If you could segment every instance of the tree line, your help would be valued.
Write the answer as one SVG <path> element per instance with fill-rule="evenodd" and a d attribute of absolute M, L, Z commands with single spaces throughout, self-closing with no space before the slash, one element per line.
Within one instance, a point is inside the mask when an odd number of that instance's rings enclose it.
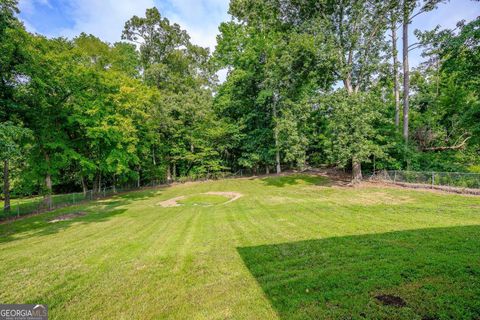
<path fill-rule="evenodd" d="M 362 0 L 231 0 L 229 12 L 233 19 L 220 25 L 215 52 L 193 44 L 187 32 L 161 15 L 157 8 L 148 9 L 143 17 L 134 16 L 125 23 L 121 42 L 109 44 L 92 35 L 82 33 L 73 39 L 49 38 L 27 32 L 19 20 L 16 0 L 0 0 L 0 119 L 0 157 L 3 164 L 4 203 L 7 207 L 11 191 L 16 195 L 42 194 L 48 203 L 51 193 L 93 189 L 133 182 L 140 185 L 155 180 L 172 180 L 184 177 L 210 177 L 225 172 L 248 170 L 254 173 L 282 172 L 282 168 L 301 168 L 324 165 L 351 169 L 353 181 L 362 179 L 362 170 L 399 169 L 450 171 L 480 171 L 480 75 L 480 18 L 468 23 L 460 21 L 454 30 L 415 31 L 418 43 L 409 43 L 408 32 L 411 22 L 445 2 L 438 0 L 398 0 L 394 1 Z M 416 68 L 409 68 L 408 57 L 411 49 L 422 49 L 423 62 Z M 219 69 L 228 69 L 227 79 L 220 84 L 216 74 Z M 401 58 L 397 46 L 400 39 L 403 45 Z"/>

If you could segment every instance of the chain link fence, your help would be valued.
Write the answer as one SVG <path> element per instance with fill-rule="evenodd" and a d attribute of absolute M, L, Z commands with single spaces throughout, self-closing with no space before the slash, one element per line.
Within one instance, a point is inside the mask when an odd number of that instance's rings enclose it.
<path fill-rule="evenodd" d="M 249 170 L 240 170 L 234 173 L 225 172 L 203 177 L 182 177 L 169 182 L 164 179 L 155 180 L 142 184 L 135 183 L 119 187 L 117 186 L 105 187 L 94 190 L 65 194 L 59 194 L 51 195 L 50 198 L 42 196 L 37 196 L 28 198 L 12 199 L 10 207 L 5 210 L 0 211 L 0 221 L 18 217 L 26 215 L 38 213 L 81 203 L 109 197 L 119 194 L 151 187 L 157 187 L 166 186 L 173 182 L 182 183 L 188 182 L 220 179 L 255 175 L 256 172 Z M 391 170 L 389 171 L 379 171 L 372 174 L 370 180 L 380 181 L 399 184 L 417 185 L 423 187 L 431 187 L 438 188 L 443 187 L 477 189 L 480 189 L 480 173 L 432 172 L 404 171 L 400 170 Z"/>
<path fill-rule="evenodd" d="M 201 177 L 181 177 L 168 181 L 165 179 L 159 179 L 140 184 L 138 182 L 121 186 L 114 186 L 98 188 L 97 190 L 89 190 L 85 192 L 80 192 L 64 194 L 53 194 L 49 197 L 42 196 L 38 196 L 16 199 L 12 199 L 9 208 L 5 208 L 1 202 L 0 213 L 0 221 L 52 210 L 81 203 L 109 197 L 123 193 L 148 188 L 166 186 L 174 182 L 179 183 L 198 181 L 212 180 L 245 175 L 243 172 L 234 173 L 222 172 L 214 175 L 209 175 Z"/>
<path fill-rule="evenodd" d="M 98 188 L 97 190 L 89 190 L 84 192 L 80 192 L 64 194 L 53 194 L 49 197 L 43 196 L 37 196 L 26 198 L 16 199 L 12 199 L 9 208 L 3 208 L 3 202 L 2 205 L 3 211 L 0 211 L 0 221 L 12 218 L 17 218 L 21 216 L 38 213 L 72 205 L 109 197 L 130 191 L 139 190 L 143 188 L 164 186 L 168 185 L 166 180 L 155 180 L 143 185 L 133 184 L 122 186 L 121 187 L 115 186 Z"/>
<path fill-rule="evenodd" d="M 108 188 L 103 188 L 97 191 L 89 190 L 84 193 L 82 192 L 63 194 L 54 194 L 49 197 L 43 196 L 37 196 L 28 198 L 12 199 L 9 208 L 5 208 L 0 213 L 0 220 L 2 220 L 51 210 L 88 201 L 94 200 L 111 196 L 122 191 L 122 189 L 110 187 Z"/>
<path fill-rule="evenodd" d="M 433 187 L 440 186 L 457 188 L 480 189 L 480 173 L 439 172 L 407 171 L 395 170 L 391 170 L 389 171 L 380 171 L 373 174 L 371 178 L 373 180 L 397 183 L 403 183 L 423 185 Z"/>

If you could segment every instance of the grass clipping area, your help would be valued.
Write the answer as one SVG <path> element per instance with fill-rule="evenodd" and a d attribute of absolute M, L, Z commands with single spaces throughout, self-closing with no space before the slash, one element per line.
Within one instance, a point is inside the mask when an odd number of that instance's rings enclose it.
<path fill-rule="evenodd" d="M 43 303 L 48 305 L 50 319 L 480 319 L 480 198 L 476 197 L 371 185 L 354 188 L 341 187 L 324 177 L 309 174 L 251 179 L 234 179 L 181 185 L 132 193 L 34 216 L 0 226 L 0 302 L 5 303 Z M 173 200 L 180 205 L 162 206 L 158 204 Z M 237 198 L 218 193 L 225 191 L 242 196 Z"/>

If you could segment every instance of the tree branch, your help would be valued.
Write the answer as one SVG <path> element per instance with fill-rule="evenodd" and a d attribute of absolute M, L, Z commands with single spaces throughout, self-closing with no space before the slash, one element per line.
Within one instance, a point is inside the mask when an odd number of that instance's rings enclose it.
<path fill-rule="evenodd" d="M 452 146 L 448 146 L 436 147 L 423 148 L 423 151 L 440 151 L 453 150 L 463 149 L 466 143 L 471 137 L 467 137 L 460 143 Z"/>

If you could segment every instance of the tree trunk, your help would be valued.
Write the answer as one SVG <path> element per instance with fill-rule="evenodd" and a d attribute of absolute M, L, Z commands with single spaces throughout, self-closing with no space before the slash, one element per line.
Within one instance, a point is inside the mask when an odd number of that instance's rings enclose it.
<path fill-rule="evenodd" d="M 281 173 L 280 155 L 278 148 L 279 147 L 277 147 L 276 154 L 276 173 L 279 174 Z M 278 140 L 276 140 L 276 146 L 279 146 L 278 145 Z"/>
<path fill-rule="evenodd" d="M 355 183 L 359 182 L 362 178 L 362 176 L 361 163 L 356 161 L 352 159 L 352 182 Z M 349 95 L 355 94 L 350 83 L 350 77 L 349 75 L 345 81 L 344 79 L 344 84 L 347 91 Z"/>
<path fill-rule="evenodd" d="M 140 188 L 141 183 L 140 170 L 138 172 L 137 184 L 137 188 Z"/>
<path fill-rule="evenodd" d="M 102 193 L 101 192 L 102 181 L 102 177 L 101 173 L 99 173 L 98 178 L 98 194 Z"/>
<path fill-rule="evenodd" d="M 357 183 L 361 181 L 362 180 L 362 176 L 361 163 L 355 160 L 353 160 L 352 163 L 352 181 L 353 183 Z"/>
<path fill-rule="evenodd" d="M 167 183 L 170 183 L 172 179 L 170 164 L 170 162 L 167 166 Z"/>
<path fill-rule="evenodd" d="M 269 175 L 270 174 L 270 170 L 268 165 L 266 165 L 266 174 Z"/>
<path fill-rule="evenodd" d="M 176 163 L 173 163 L 173 168 L 172 166 L 173 170 L 172 177 L 175 182 L 176 179 L 176 174 L 177 176 L 176 169 Z"/>
<path fill-rule="evenodd" d="M 82 191 L 83 191 L 84 198 L 86 198 L 87 192 L 87 187 L 84 176 L 81 176 Z"/>
<path fill-rule="evenodd" d="M 4 160 L 4 184 L 3 188 L 4 198 L 4 213 L 6 213 L 10 212 L 10 190 L 9 171 L 9 164 L 8 160 Z"/>
<path fill-rule="evenodd" d="M 349 94 L 353 93 L 353 87 L 351 81 L 351 77 L 349 74 L 343 81 L 345 89 L 346 89 Z"/>
<path fill-rule="evenodd" d="M 398 129 L 399 125 L 399 118 L 400 100 L 400 96 L 398 80 L 398 59 L 397 44 L 396 23 L 394 19 L 393 20 L 393 14 L 391 15 L 392 21 L 391 29 L 392 37 L 392 46 L 393 68 L 393 75 L 394 87 L 395 109 L 395 125 Z"/>
<path fill-rule="evenodd" d="M 409 16 L 409 11 L 407 3 L 407 0 L 404 0 L 403 5 L 403 74 L 403 135 L 404 139 L 407 144 L 409 137 L 409 86 L 410 82 L 409 75 L 408 46 L 409 46 L 408 42 Z"/>
<path fill-rule="evenodd" d="M 276 168 L 276 173 L 279 174 L 281 173 L 280 154 L 279 145 L 279 141 L 277 125 L 275 124 L 274 132 L 275 148 Z M 277 118 L 277 98 L 275 94 L 274 93 L 273 112 L 273 118 L 275 122 Z"/>
<path fill-rule="evenodd" d="M 51 177 L 50 173 L 47 173 L 45 177 L 45 182 L 46 192 L 44 200 L 46 206 L 50 209 L 52 208 L 52 184 Z"/>
<path fill-rule="evenodd" d="M 97 193 L 98 181 L 98 174 L 95 174 L 95 175 L 92 186 L 92 193 L 95 194 Z"/>
<path fill-rule="evenodd" d="M 45 177 L 45 181 L 46 193 L 44 197 L 44 202 L 47 207 L 47 208 L 51 209 L 52 207 L 52 186 L 51 175 L 49 171 L 50 170 L 49 159 L 49 155 L 45 153 L 45 160 L 47 164 L 47 172 Z"/>

